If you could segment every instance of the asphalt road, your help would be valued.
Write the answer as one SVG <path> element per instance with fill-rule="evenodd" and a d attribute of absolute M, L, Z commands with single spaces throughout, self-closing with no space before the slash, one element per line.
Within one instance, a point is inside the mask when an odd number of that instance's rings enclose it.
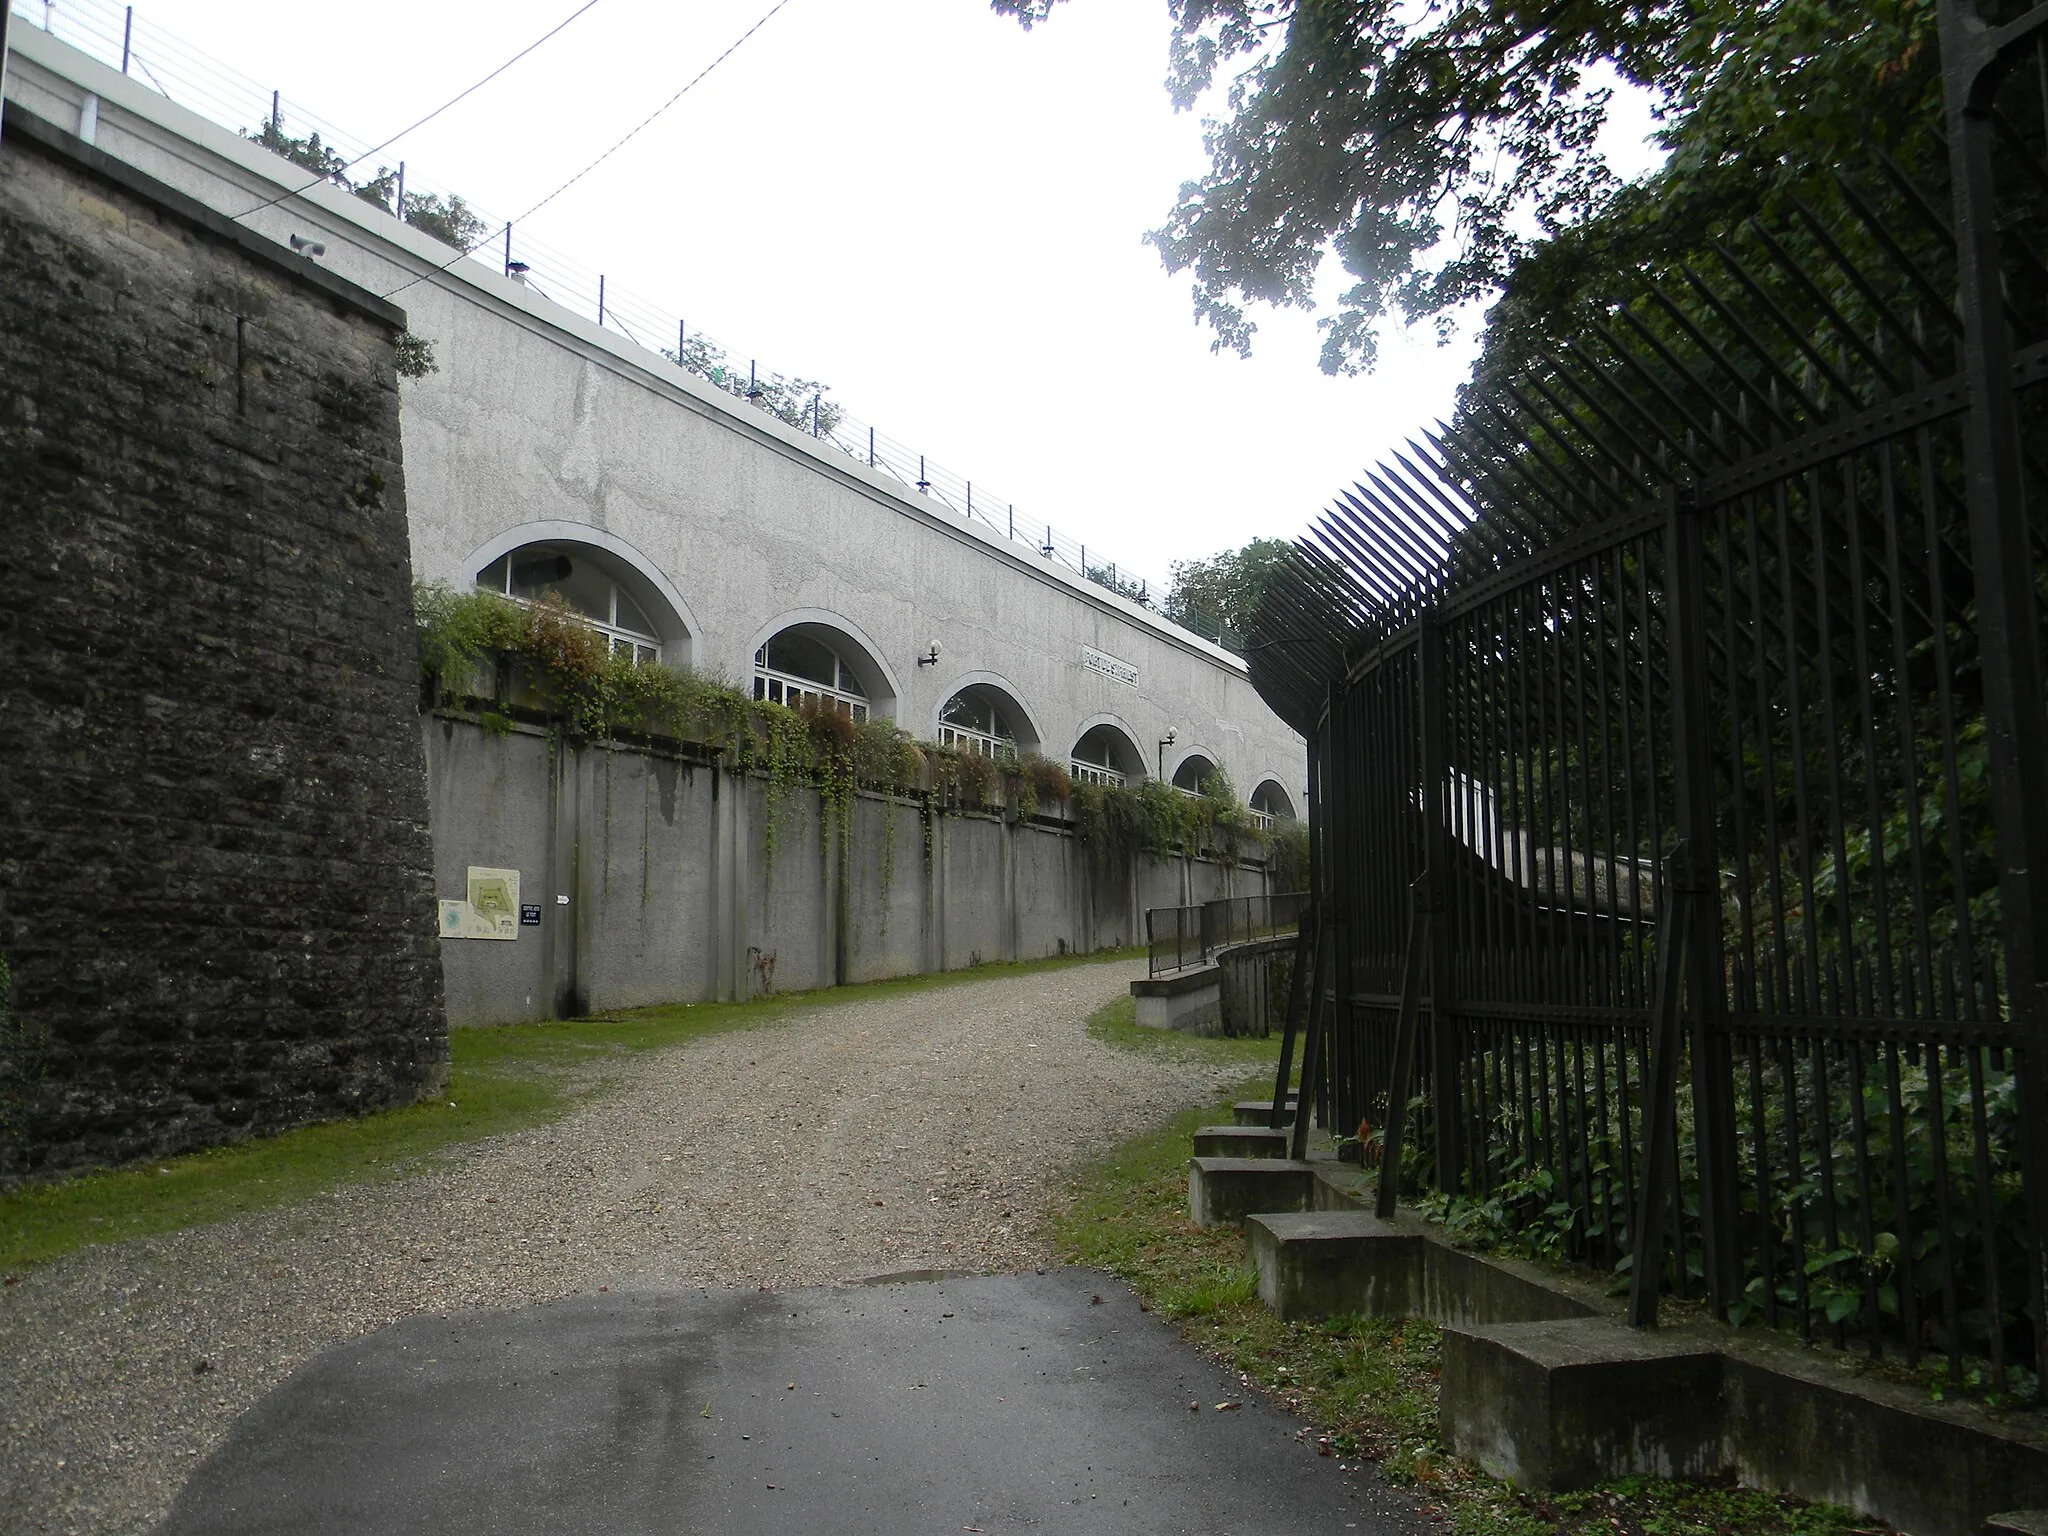
<path fill-rule="evenodd" d="M 1419 1532 L 1429 1528 L 1407 1500 L 1295 1438 L 1301 1424 L 1268 1407 L 1199 1357 L 1107 1275 L 1067 1271 L 741 1293 L 592 1294 L 519 1310 L 418 1317 L 339 1346 L 308 1362 L 245 1415 L 185 1487 L 160 1533 L 432 1533 L 436 1536 L 531 1533 L 909 1536 L 924 1533 L 1051 1531 L 1081 1533 Z"/>

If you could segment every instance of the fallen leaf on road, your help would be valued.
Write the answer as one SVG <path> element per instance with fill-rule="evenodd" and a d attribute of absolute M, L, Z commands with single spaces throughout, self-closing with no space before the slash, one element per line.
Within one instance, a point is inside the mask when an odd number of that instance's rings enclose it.
<path fill-rule="evenodd" d="M 711 1406 L 708 1401 L 700 1412 L 700 1417 L 708 1418 L 712 1417 Z"/>
<path fill-rule="evenodd" d="M 1240 1409 L 1241 1405 L 1238 1401 L 1226 1401 L 1215 1404 L 1215 1411 L 1228 1411 Z"/>

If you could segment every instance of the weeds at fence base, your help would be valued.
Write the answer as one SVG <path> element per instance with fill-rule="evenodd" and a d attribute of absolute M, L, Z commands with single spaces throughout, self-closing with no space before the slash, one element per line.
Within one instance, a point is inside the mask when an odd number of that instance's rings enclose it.
<path fill-rule="evenodd" d="M 1341 1318 L 1320 1322 L 1281 1323 L 1259 1302 L 1240 1231 L 1196 1228 L 1186 1216 L 1186 1165 L 1194 1128 L 1230 1118 L 1228 1101 L 1185 1113 L 1158 1130 L 1127 1142 L 1103 1161 L 1077 1172 L 1055 1196 L 1045 1235 L 1064 1260 L 1105 1269 L 1128 1283 L 1146 1308 L 1175 1325 L 1190 1343 L 1304 1422 L 1298 1434 L 1325 1455 L 1408 1489 L 1457 1536 L 1844 1536 L 1890 1531 L 1843 1510 L 1725 1484 L 1631 1478 L 1600 1488 L 1556 1496 L 1519 1493 L 1446 1452 L 1436 1439 L 1440 1331 L 1428 1321 Z M 1270 1080 L 1251 1079 L 1233 1097 L 1270 1093 Z"/>

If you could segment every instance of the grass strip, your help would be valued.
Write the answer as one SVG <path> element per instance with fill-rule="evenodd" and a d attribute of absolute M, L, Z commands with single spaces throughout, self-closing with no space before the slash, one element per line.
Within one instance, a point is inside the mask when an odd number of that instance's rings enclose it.
<path fill-rule="evenodd" d="M 616 1012 L 581 1020 L 451 1030 L 449 1078 L 443 1092 L 414 1104 L 346 1120 L 316 1124 L 134 1166 L 21 1189 L 0 1197 L 0 1274 L 54 1259 L 77 1249 L 231 1218 L 246 1212 L 295 1204 L 346 1184 L 385 1181 L 419 1171 L 424 1159 L 486 1138 L 558 1119 L 621 1079 L 618 1069 L 633 1053 L 679 1046 L 713 1034 L 785 1023 L 824 1008 L 873 1001 L 967 983 L 1132 958 L 1142 949 L 986 965 L 970 969 L 768 997 L 740 1003 L 684 1004 Z"/>
<path fill-rule="evenodd" d="M 1281 1036 L 1225 1038 L 1196 1036 L 1172 1030 L 1139 1026 L 1135 1020 L 1136 998 L 1126 995 L 1113 1000 L 1091 1016 L 1086 1025 L 1087 1035 L 1115 1047 L 1167 1060 L 1212 1062 L 1224 1065 L 1241 1065 L 1250 1070 L 1263 1065 L 1270 1069 L 1277 1064 Z M 1272 1084 L 1270 1079 L 1256 1086 L 1255 1096 L 1271 1098 Z"/>
<path fill-rule="evenodd" d="M 1052 1204 L 1046 1236 L 1065 1260 L 1104 1269 L 1128 1283 L 1148 1309 L 1173 1322 L 1198 1349 L 1307 1422 L 1300 1433 L 1327 1455 L 1376 1463 L 1388 1483 L 1415 1487 L 1426 1506 L 1460 1536 L 1855 1536 L 1889 1529 L 1842 1510 L 1724 1484 L 1634 1478 L 1570 1495 L 1520 1493 L 1446 1452 L 1436 1438 L 1441 1333 L 1429 1321 L 1339 1318 L 1321 1322 L 1280 1322 L 1259 1301 L 1240 1230 L 1198 1228 L 1188 1220 L 1186 1172 L 1193 1129 L 1231 1118 L 1227 1102 L 1183 1114 L 1076 1174 Z M 1265 1096 L 1271 1081 L 1252 1078 L 1233 1097 Z"/>

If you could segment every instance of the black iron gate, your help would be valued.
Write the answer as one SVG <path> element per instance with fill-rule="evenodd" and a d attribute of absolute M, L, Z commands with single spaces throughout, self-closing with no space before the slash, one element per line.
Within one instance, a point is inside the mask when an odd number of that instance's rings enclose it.
<path fill-rule="evenodd" d="M 1322 1121 L 1388 1158 L 1394 1175 L 1538 1249 L 1633 1273 L 1638 1319 L 1653 1317 L 1659 1288 L 1818 1336 L 1984 1359 L 1995 1382 L 2041 1362 L 2048 1061 L 2048 714 L 2042 676 L 2043 454 L 2048 451 L 2048 5 L 1992 29 L 1963 0 L 1944 0 L 1949 189 L 1928 189 L 1929 168 L 1884 163 L 1840 175 L 1781 223 L 1730 230 L 1705 265 L 1641 273 L 1538 366 L 1469 390 L 1456 425 L 1379 467 L 1305 540 L 1250 636 L 1254 681 L 1312 740 L 1312 850 L 1321 954 L 1306 1056 Z"/>

